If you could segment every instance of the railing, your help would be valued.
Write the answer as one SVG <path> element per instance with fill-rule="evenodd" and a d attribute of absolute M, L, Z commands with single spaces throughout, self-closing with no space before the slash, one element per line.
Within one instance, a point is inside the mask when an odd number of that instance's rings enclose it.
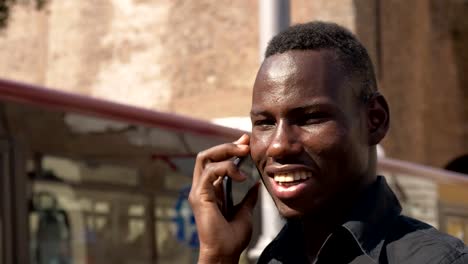
<path fill-rule="evenodd" d="M 446 232 L 463 240 L 468 244 L 468 175 L 449 171 L 413 163 L 387 158 L 379 158 L 378 167 L 379 174 L 384 175 L 402 204 L 404 214 L 424 221 L 438 228 L 442 231 Z"/>
<path fill-rule="evenodd" d="M 430 180 L 440 183 L 467 184 L 468 184 L 468 175 L 436 168 L 413 163 L 389 158 L 379 158 L 378 165 L 378 169 L 384 171 L 392 172 L 392 173 L 409 175 Z"/>

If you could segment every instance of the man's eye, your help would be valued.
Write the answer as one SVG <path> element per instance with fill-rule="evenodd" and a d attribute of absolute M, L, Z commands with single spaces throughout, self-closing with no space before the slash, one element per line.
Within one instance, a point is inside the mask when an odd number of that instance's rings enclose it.
<path fill-rule="evenodd" d="M 317 112 L 318 113 L 313 113 L 305 114 L 300 117 L 299 117 L 297 121 L 298 125 L 305 125 L 321 123 L 329 119 L 330 117 L 327 113 Z"/>
<path fill-rule="evenodd" d="M 258 120 L 254 121 L 253 125 L 257 127 L 261 127 L 265 128 L 270 126 L 274 126 L 274 122 L 273 120 L 265 119 L 261 119 L 263 120 Z"/>

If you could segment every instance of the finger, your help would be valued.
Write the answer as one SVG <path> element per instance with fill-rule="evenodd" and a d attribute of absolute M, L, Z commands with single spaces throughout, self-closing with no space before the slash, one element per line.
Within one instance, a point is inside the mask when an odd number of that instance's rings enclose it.
<path fill-rule="evenodd" d="M 249 148 L 248 146 L 250 138 L 248 134 L 243 134 L 240 138 L 232 143 L 228 143 L 216 146 L 198 153 L 194 169 L 194 181 L 196 181 L 198 176 L 202 171 L 206 163 L 220 161 L 232 158 L 234 156 L 244 156 L 248 154 Z"/>
<path fill-rule="evenodd" d="M 193 182 L 194 185 L 198 184 L 199 179 L 201 175 L 206 168 L 207 164 L 215 163 L 220 161 L 224 161 L 231 158 L 235 156 L 239 156 L 239 157 L 247 155 L 249 152 L 249 146 L 245 145 L 230 143 L 219 145 L 203 151 L 197 155 L 196 161 L 194 169 Z"/>
<path fill-rule="evenodd" d="M 217 198 L 217 204 L 219 209 L 222 210 L 224 202 L 224 188 L 223 183 L 224 177 L 219 177 L 218 180 L 215 181 L 213 185 L 214 189 L 214 192 Z"/>
<path fill-rule="evenodd" d="M 222 176 L 227 175 L 232 178 L 236 180 L 245 180 L 246 176 L 240 173 L 237 167 L 235 167 L 232 161 L 224 161 L 222 162 L 210 163 L 206 165 L 204 170 L 197 185 L 192 185 L 192 187 L 189 196 L 189 200 L 192 205 L 203 204 L 210 204 L 214 205 L 219 208 L 218 205 L 222 205 L 222 201 L 224 201 L 224 194 L 221 190 L 223 187 L 219 180 Z"/>
<path fill-rule="evenodd" d="M 206 165 L 201 175 L 198 183 L 196 188 L 205 188 L 212 189 L 214 185 L 222 185 L 220 177 L 227 176 L 231 177 L 234 181 L 242 181 L 246 179 L 246 175 L 243 174 L 234 164 L 231 160 L 226 160 L 226 161 L 210 163 Z"/>
<path fill-rule="evenodd" d="M 249 144 L 250 136 L 247 134 L 243 134 L 239 139 L 233 142 L 235 144 Z"/>
<path fill-rule="evenodd" d="M 200 152 L 197 156 L 197 161 L 199 165 L 205 165 L 206 163 L 213 162 L 223 161 L 224 160 L 229 159 L 235 156 L 244 156 L 248 154 L 249 149 L 249 145 L 245 144 L 226 143 L 224 144 L 218 145 L 206 150 Z"/>

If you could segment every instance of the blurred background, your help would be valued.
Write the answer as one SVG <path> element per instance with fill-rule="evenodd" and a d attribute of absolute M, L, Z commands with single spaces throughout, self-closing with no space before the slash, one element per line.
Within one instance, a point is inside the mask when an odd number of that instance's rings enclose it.
<path fill-rule="evenodd" d="M 295 0 L 291 1 L 211 0 L 186 1 L 180 0 L 1 0 L 0 8 L 0 78 L 7 81 L 0 83 L 1 112 L 2 204 L 0 218 L 0 263 L 195 263 L 197 251 L 196 232 L 186 200 L 194 155 L 202 149 L 236 137 L 249 129 L 250 98 L 254 79 L 262 58 L 262 50 L 270 37 L 290 24 L 319 20 L 336 22 L 352 30 L 368 49 L 376 69 L 380 90 L 390 103 L 392 129 L 379 147 L 381 156 L 379 170 L 389 181 L 402 202 L 405 213 L 425 221 L 468 242 L 468 180 L 468 135 L 468 1 L 464 0 Z M 275 209 L 263 204 L 257 210 L 256 232 L 251 246 L 242 261 L 254 261 L 264 244 L 263 239 L 271 239 L 282 223 L 277 220 L 264 220 Z"/>

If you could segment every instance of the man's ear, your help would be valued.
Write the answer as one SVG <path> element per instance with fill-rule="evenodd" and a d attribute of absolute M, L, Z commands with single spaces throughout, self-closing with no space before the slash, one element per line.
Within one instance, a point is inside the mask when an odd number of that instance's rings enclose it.
<path fill-rule="evenodd" d="M 390 116 L 388 105 L 384 97 L 381 94 L 377 93 L 369 99 L 367 103 L 367 117 L 368 137 L 368 141 L 369 145 L 375 145 L 379 143 L 385 136 L 389 128 Z"/>

